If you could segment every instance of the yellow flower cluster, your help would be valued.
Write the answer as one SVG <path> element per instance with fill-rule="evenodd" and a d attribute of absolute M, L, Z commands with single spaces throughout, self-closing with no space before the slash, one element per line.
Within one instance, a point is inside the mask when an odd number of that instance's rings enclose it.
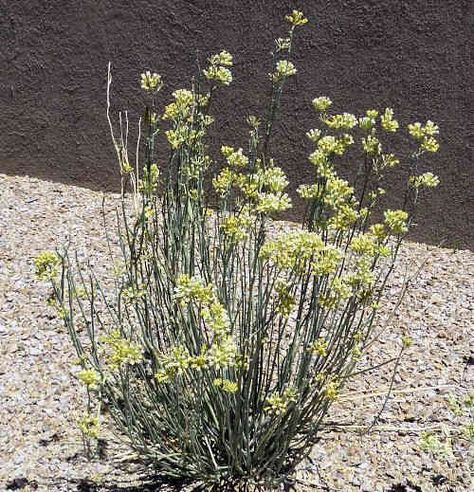
<path fill-rule="evenodd" d="M 288 195 L 282 191 L 287 187 L 288 183 L 285 173 L 270 160 L 267 167 L 263 167 L 260 160 L 257 160 L 254 173 L 246 174 L 236 172 L 229 167 L 222 169 L 218 175 L 214 178 L 213 183 L 214 188 L 221 196 L 225 196 L 230 190 L 232 186 L 236 186 L 243 193 L 245 197 L 252 200 L 254 209 L 259 212 L 269 214 L 283 211 L 291 207 L 291 201 Z M 223 152 L 227 157 L 229 164 L 237 167 L 241 164 L 246 164 L 248 160 L 241 152 L 241 148 L 237 152 L 231 147 L 224 147 Z M 237 159 L 237 163 L 231 161 Z"/>
<path fill-rule="evenodd" d="M 269 214 L 281 212 L 290 208 L 291 208 L 291 200 L 287 193 L 258 193 L 258 200 L 256 206 L 256 210 L 262 213 Z"/>
<path fill-rule="evenodd" d="M 385 236 L 385 231 L 383 231 L 384 235 L 379 238 L 375 235 L 371 233 L 366 233 L 355 236 L 352 240 L 350 244 L 350 249 L 356 253 L 360 255 L 364 255 L 369 257 L 373 257 L 377 255 L 386 256 L 390 255 L 390 249 L 386 246 L 380 243 L 380 239 L 383 239 Z M 375 226 L 381 235 L 382 232 L 378 226 L 384 226 L 380 223 L 377 227 Z"/>
<path fill-rule="evenodd" d="M 439 144 L 435 138 L 433 137 L 428 137 L 423 140 L 420 146 L 421 149 L 430 152 L 436 153 L 439 149 Z"/>
<path fill-rule="evenodd" d="M 318 183 L 317 183 L 313 185 L 309 185 L 305 184 L 301 185 L 297 188 L 297 192 L 301 198 L 306 199 L 314 199 L 319 197 L 322 192 L 323 187 Z"/>
<path fill-rule="evenodd" d="M 323 250 L 325 246 L 324 242 L 318 234 L 306 231 L 294 231 L 283 234 L 276 238 L 269 240 L 263 244 L 260 253 L 262 259 L 267 259 L 272 261 L 281 268 L 292 268 L 305 261 L 311 258 L 316 254 Z"/>
<path fill-rule="evenodd" d="M 230 322 L 228 316 L 227 311 L 223 305 L 219 302 L 213 298 L 213 301 L 201 308 L 201 315 L 204 321 L 209 328 L 215 333 L 219 335 L 226 333 L 230 325 Z"/>
<path fill-rule="evenodd" d="M 271 213 L 283 211 L 291 207 L 291 201 L 287 194 L 282 192 L 288 186 L 288 181 L 284 172 L 280 167 L 275 166 L 271 158 L 268 163 L 264 168 L 260 159 L 257 159 L 255 166 L 255 171 L 249 174 L 237 172 L 237 169 L 247 166 L 248 158 L 243 154 L 242 149 L 234 150 L 234 148 L 227 146 L 222 146 L 221 151 L 227 159 L 229 166 L 222 169 L 219 173 L 213 180 L 213 186 L 217 193 L 222 197 L 229 193 L 230 189 L 235 186 L 243 193 L 246 198 L 251 199 L 254 203 L 254 209 L 262 213 Z"/>
<path fill-rule="evenodd" d="M 373 135 L 368 135 L 368 136 L 362 139 L 362 146 L 364 151 L 369 155 L 377 155 L 381 153 L 382 151 L 382 146 L 378 138 Z"/>
<path fill-rule="evenodd" d="M 230 69 L 220 66 L 211 66 L 206 70 L 204 70 L 204 74 L 208 80 L 213 80 L 222 84 L 222 85 L 229 86 L 233 79 Z"/>
<path fill-rule="evenodd" d="M 439 135 L 439 127 L 434 123 L 430 119 L 423 125 L 418 122 L 413 123 L 408 125 L 408 130 L 411 136 L 413 136 L 416 140 L 420 142 L 420 149 L 430 152 L 437 152 L 439 148 L 439 144 L 434 135 Z"/>
<path fill-rule="evenodd" d="M 200 370 L 208 367 L 207 353 L 207 349 L 205 346 L 201 347 L 200 353 L 192 357 L 184 346 L 175 346 L 166 354 L 161 354 L 157 355 L 157 361 L 161 368 L 155 373 L 155 379 L 160 383 L 164 383 L 168 382 L 177 375 L 181 375 L 189 368 Z"/>
<path fill-rule="evenodd" d="M 337 207 L 336 213 L 329 219 L 328 226 L 336 230 L 346 230 L 349 228 L 358 220 L 359 216 L 358 212 L 350 204 L 344 203 Z"/>
<path fill-rule="evenodd" d="M 285 174 L 281 168 L 274 165 L 273 160 L 270 159 L 267 167 L 263 167 L 261 161 L 257 159 L 256 164 L 256 168 L 254 172 L 247 175 L 241 174 L 236 177 L 236 184 L 247 198 L 258 199 L 263 190 L 268 193 L 281 194 L 288 185 L 288 181 Z"/>
<path fill-rule="evenodd" d="M 145 165 L 143 172 L 143 178 L 139 182 L 139 190 L 142 192 L 152 193 L 156 190 L 160 173 L 157 163 L 151 163 L 149 171 Z"/>
<path fill-rule="evenodd" d="M 429 188 L 433 188 L 438 186 L 440 182 L 439 178 L 431 172 L 427 172 L 417 176 L 410 176 L 409 181 L 410 185 L 415 188 L 423 188 L 421 187 Z"/>
<path fill-rule="evenodd" d="M 349 135 L 345 134 L 338 138 L 331 136 L 327 136 L 320 138 L 317 142 L 317 148 L 309 156 L 309 161 L 314 165 L 319 176 L 328 178 L 334 176 L 335 174 L 329 158 L 330 158 L 331 154 L 343 155 L 349 145 L 353 144 L 353 138 Z"/>
<path fill-rule="evenodd" d="M 408 213 L 403 210 L 391 210 L 389 209 L 384 212 L 384 222 L 387 227 L 392 234 L 402 234 L 408 231 L 407 221 L 408 219 Z"/>
<path fill-rule="evenodd" d="M 375 127 L 376 123 L 376 119 L 379 113 L 377 110 L 373 109 L 370 109 L 366 110 L 365 116 L 359 118 L 359 126 L 362 130 L 369 131 L 373 129 Z"/>
<path fill-rule="evenodd" d="M 322 121 L 330 128 L 335 129 L 344 129 L 349 130 L 357 126 L 358 122 L 357 117 L 353 114 L 345 112 L 346 113 L 331 115 L 333 116 L 322 117 Z"/>
<path fill-rule="evenodd" d="M 343 221 L 351 221 L 355 216 L 350 206 L 344 203 L 352 197 L 354 191 L 347 181 L 334 175 L 331 169 L 324 175 L 327 179 L 325 185 L 317 183 L 313 185 L 300 185 L 297 190 L 298 194 L 305 199 L 316 199 L 320 200 L 327 205 L 341 211 L 341 215 L 337 219 L 333 219 L 336 224 L 338 220 Z M 355 218 L 357 220 L 357 212 Z"/>
<path fill-rule="evenodd" d="M 144 91 L 149 92 L 155 92 L 159 91 L 162 87 L 163 83 L 162 78 L 159 74 L 155 73 L 151 73 L 149 70 L 141 74 L 141 87 Z"/>
<path fill-rule="evenodd" d="M 214 349 L 224 350 L 229 343 L 233 344 L 232 339 L 226 340 L 229 331 L 230 325 L 228 314 L 225 308 L 218 299 L 213 285 L 209 284 L 205 285 L 201 279 L 184 274 L 178 277 L 175 289 L 175 298 L 181 306 L 185 306 L 192 302 L 199 305 L 200 309 L 200 314 L 207 327 L 211 329 L 218 339 L 220 345 L 211 347 L 211 351 Z"/>
<path fill-rule="evenodd" d="M 339 303 L 347 299 L 352 296 L 352 291 L 351 286 L 342 279 L 336 276 L 332 281 L 327 291 L 319 295 L 318 304 L 323 307 L 327 309 L 336 309 Z"/>
<path fill-rule="evenodd" d="M 83 384 L 89 388 L 93 388 L 97 387 L 99 380 L 99 376 L 97 372 L 93 369 L 82 369 L 78 374 L 78 378 Z"/>
<path fill-rule="evenodd" d="M 382 156 L 381 168 L 387 168 L 385 167 L 391 168 L 397 166 L 400 162 L 398 158 L 392 153 L 388 153 L 390 154 L 382 154 L 381 158 Z"/>
<path fill-rule="evenodd" d="M 380 118 L 381 120 L 381 124 L 382 128 L 388 132 L 396 132 L 399 127 L 399 123 L 395 120 L 393 118 L 393 113 L 394 113 L 392 108 L 386 108 L 384 112 L 381 116 Z"/>
<path fill-rule="evenodd" d="M 223 391 L 229 393 L 236 393 L 238 390 L 238 383 L 234 381 L 227 379 L 220 378 L 216 378 L 213 382 L 214 386 L 219 388 Z"/>
<path fill-rule="evenodd" d="M 131 342 L 128 340 L 122 337 L 119 330 L 112 330 L 110 334 L 101 338 L 101 342 L 103 343 L 106 354 L 106 360 L 111 369 L 116 369 L 125 364 L 132 365 L 136 364 L 142 360 L 142 356 L 140 346 Z"/>
<path fill-rule="evenodd" d="M 232 55 L 226 51 L 221 51 L 220 53 L 213 55 L 209 58 L 210 65 L 207 69 L 203 70 L 203 72 L 206 78 L 211 81 L 214 81 L 223 85 L 228 86 L 232 81 L 232 74 L 229 68 L 226 68 L 233 65 Z"/>
<path fill-rule="evenodd" d="M 172 149 L 177 149 L 186 144 L 191 145 L 200 139 L 204 136 L 203 130 L 190 129 L 186 126 L 179 126 L 175 129 L 167 130 L 165 134 L 170 145 Z"/>
<path fill-rule="evenodd" d="M 332 104 L 332 102 L 328 97 L 324 96 L 319 96 L 321 97 L 314 98 L 312 102 L 312 104 L 314 108 L 317 112 L 323 112 L 327 110 Z"/>
<path fill-rule="evenodd" d="M 332 401 L 336 400 L 339 394 L 340 387 L 340 383 L 336 381 L 330 381 L 325 385 L 324 390 L 324 394 L 328 400 Z"/>
<path fill-rule="evenodd" d="M 328 342 L 322 337 L 320 337 L 312 343 L 308 349 L 309 352 L 314 355 L 322 357 L 326 357 L 327 355 Z"/>
<path fill-rule="evenodd" d="M 161 368 L 155 373 L 155 377 L 159 383 L 167 382 L 172 378 L 178 375 L 181 375 L 189 368 L 193 361 L 193 359 L 190 355 L 186 347 L 179 345 L 172 348 L 169 353 L 158 355 L 157 360 Z M 197 356 L 202 356 L 202 353 Z"/>
<path fill-rule="evenodd" d="M 371 259 L 367 254 L 357 259 L 355 271 L 348 276 L 347 282 L 357 290 L 357 294 L 359 298 L 368 298 L 370 295 L 375 281 L 375 277 L 372 268 L 372 263 Z"/>
<path fill-rule="evenodd" d="M 59 271 L 59 266 L 61 263 L 60 259 L 57 254 L 51 251 L 43 251 L 34 258 L 35 272 L 36 276 L 41 280 L 53 280 L 57 275 Z"/>
<path fill-rule="evenodd" d="M 191 277 L 186 274 L 181 274 L 177 279 L 175 290 L 175 298 L 179 303 L 183 307 L 192 302 L 199 304 L 208 305 L 215 299 L 214 286 L 210 284 L 205 285 L 201 279 L 196 277 Z"/>
<path fill-rule="evenodd" d="M 78 421 L 78 426 L 81 432 L 87 437 L 97 439 L 99 435 L 100 426 L 98 417 L 88 413 L 82 416 Z"/>
<path fill-rule="evenodd" d="M 260 185 L 263 186 L 272 193 L 276 193 L 283 192 L 289 184 L 288 180 L 285 174 L 281 168 L 273 165 L 273 161 L 270 159 L 270 165 L 264 169 L 259 166 L 257 168 L 256 178 Z"/>
<path fill-rule="evenodd" d="M 234 242 L 238 242 L 244 240 L 248 235 L 248 228 L 253 222 L 252 218 L 247 207 L 238 214 L 232 214 L 224 218 L 220 226 L 221 231 Z"/>
<path fill-rule="evenodd" d="M 217 342 L 212 345 L 209 350 L 208 357 L 209 365 L 218 369 L 223 368 L 237 366 L 238 356 L 237 347 L 233 339 L 230 335 L 226 335 L 218 338 Z"/>
<path fill-rule="evenodd" d="M 217 176 L 213 178 L 212 183 L 214 190 L 222 197 L 226 195 L 229 191 L 235 181 L 236 177 L 235 173 L 231 169 L 227 167 L 221 170 Z"/>
<path fill-rule="evenodd" d="M 343 179 L 336 176 L 332 176 L 327 179 L 326 185 L 324 191 L 324 195 L 321 197 L 325 204 L 334 208 L 335 208 L 343 204 L 346 200 L 352 196 L 354 191 L 353 187 L 349 185 L 348 181 Z"/>
<path fill-rule="evenodd" d="M 378 223 L 377 223 L 370 226 L 369 231 L 372 235 L 376 237 L 378 241 L 381 241 L 386 238 L 387 235 L 384 224 Z"/>
<path fill-rule="evenodd" d="M 209 59 L 209 63 L 210 61 L 211 65 L 232 66 L 233 64 L 233 59 L 232 55 L 228 52 L 224 50 L 219 53 L 212 55 Z"/>
<path fill-rule="evenodd" d="M 248 157 L 243 154 L 242 147 L 235 151 L 233 147 L 225 146 L 221 146 L 221 152 L 226 158 L 227 162 L 230 167 L 235 169 L 238 168 L 243 168 L 247 166 L 249 161 Z"/>
<path fill-rule="evenodd" d="M 343 136 L 337 137 L 330 135 L 325 136 L 320 138 L 317 142 L 317 151 L 319 150 L 325 156 L 329 156 L 332 154 L 343 155 L 347 148 L 349 146 L 353 143 L 353 139 L 351 135 L 345 133 Z M 314 156 L 310 156 L 310 161 L 314 163 L 311 159 L 316 157 Z"/>
<path fill-rule="evenodd" d="M 278 416 L 283 415 L 287 410 L 289 405 L 296 402 L 298 398 L 298 394 L 295 388 L 287 388 L 280 394 L 277 392 L 272 393 L 265 401 L 264 411 L 271 413 Z"/>
<path fill-rule="evenodd" d="M 317 256 L 316 260 L 311 263 L 310 270 L 314 275 L 328 275 L 335 272 L 338 268 L 340 262 L 342 258 L 342 253 L 337 248 L 330 246 L 326 246 Z"/>
<path fill-rule="evenodd" d="M 287 21 L 294 26 L 300 26 L 305 24 L 309 21 L 308 20 L 301 11 L 293 10 L 291 13 L 285 16 L 285 20 Z"/>
<path fill-rule="evenodd" d="M 310 141 L 311 140 L 313 143 L 317 143 L 317 142 L 321 137 L 321 130 L 317 129 L 310 129 L 306 134 L 306 135 Z"/>
<path fill-rule="evenodd" d="M 433 136 L 439 134 L 439 127 L 429 119 L 423 126 L 420 122 L 416 122 L 408 125 L 408 130 L 410 134 L 417 140 L 421 140 L 426 137 Z"/>
<path fill-rule="evenodd" d="M 294 307 L 296 303 L 295 297 L 291 295 L 287 284 L 281 281 L 278 281 L 275 286 L 275 290 L 277 294 L 277 303 L 276 310 L 281 316 L 288 317 Z"/>
<path fill-rule="evenodd" d="M 184 346 L 174 346 L 168 353 L 157 355 L 157 361 L 160 368 L 155 374 L 155 379 L 160 383 L 166 383 L 178 375 L 184 375 L 188 369 L 201 370 L 210 367 L 214 367 L 218 369 L 230 367 L 237 365 L 238 361 L 237 348 L 233 340 L 230 336 L 226 335 L 217 340 L 209 349 L 203 346 L 199 354 L 192 356 Z M 232 387 L 226 384 L 227 389 Z"/>
<path fill-rule="evenodd" d="M 272 80 L 276 83 L 296 74 L 297 70 L 292 62 L 288 60 L 279 60 L 276 64 L 275 70 L 270 76 Z"/>
<path fill-rule="evenodd" d="M 121 294 L 123 299 L 125 303 L 130 304 L 136 303 L 140 301 L 144 297 L 146 292 L 144 288 L 137 286 L 133 285 L 123 289 Z"/>
<path fill-rule="evenodd" d="M 192 92 L 186 89 L 178 89 L 172 93 L 175 100 L 167 105 L 163 115 L 163 119 L 177 121 L 175 120 L 185 119 L 190 116 L 194 100 L 194 96 Z"/>
<path fill-rule="evenodd" d="M 282 235 L 274 239 L 267 241 L 262 247 L 260 253 L 261 259 L 271 261 L 279 267 L 283 269 L 304 269 L 314 275 L 324 275 L 332 273 L 336 270 L 341 259 L 341 253 L 337 248 L 330 246 L 326 246 L 320 236 L 316 233 L 305 231 L 293 231 Z M 304 265 L 308 260 L 312 260 L 309 265 Z"/>
<path fill-rule="evenodd" d="M 277 51 L 282 51 L 289 50 L 291 45 L 291 39 L 289 38 L 279 38 L 275 40 L 275 43 Z"/>

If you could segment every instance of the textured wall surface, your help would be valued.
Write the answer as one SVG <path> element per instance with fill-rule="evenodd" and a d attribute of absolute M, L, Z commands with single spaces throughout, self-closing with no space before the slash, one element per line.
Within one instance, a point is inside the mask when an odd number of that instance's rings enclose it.
<path fill-rule="evenodd" d="M 317 123 L 309 102 L 317 95 L 330 95 L 336 109 L 357 112 L 369 107 L 393 106 L 401 123 L 432 118 L 441 127 L 441 151 L 425 164 L 442 178 L 442 185 L 425 201 L 414 237 L 421 240 L 474 247 L 474 171 L 473 160 L 474 134 L 474 34 L 474 2 L 470 0 L 319 0 L 292 2 L 285 0 L 195 0 L 84 0 L 80 2 L 69 0 L 0 0 L 0 91 L 1 103 L 0 136 L 0 172 L 25 174 L 108 190 L 116 185 L 114 157 L 105 118 L 106 67 L 109 60 L 113 63 L 114 89 L 114 111 L 129 108 L 131 121 L 136 121 L 141 99 L 137 75 L 146 68 L 164 74 L 166 85 L 164 96 L 175 88 L 187 85 L 196 65 L 196 54 L 202 59 L 221 48 L 232 52 L 236 62 L 233 87 L 219 94 L 217 104 L 222 110 L 213 134 L 214 142 L 245 145 L 245 116 L 259 112 L 268 98 L 269 54 L 275 37 L 284 35 L 283 15 L 296 6 L 302 9 L 311 21 L 299 34 L 294 58 L 299 73 L 290 82 L 284 98 L 283 122 L 278 125 L 274 149 L 279 164 L 286 168 L 294 186 L 311 180 L 311 167 L 306 158 L 310 148 L 302 134 Z M 390 186 L 390 197 L 396 201 L 402 193 L 395 179 Z M 292 212 L 295 218 L 302 211 L 298 202 Z M 342 172 L 351 174 L 349 163 Z"/>

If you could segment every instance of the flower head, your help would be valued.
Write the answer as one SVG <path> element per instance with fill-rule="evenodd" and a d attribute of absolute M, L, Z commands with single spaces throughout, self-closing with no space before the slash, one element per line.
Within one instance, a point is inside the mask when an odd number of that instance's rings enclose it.
<path fill-rule="evenodd" d="M 269 75 L 274 82 L 278 82 L 296 74 L 297 70 L 292 62 L 287 60 L 279 60 L 276 65 L 275 71 Z"/>
<path fill-rule="evenodd" d="M 294 26 L 300 26 L 305 24 L 309 21 L 308 20 L 301 11 L 293 10 L 291 13 L 285 16 L 285 20 L 287 21 Z"/>
<path fill-rule="evenodd" d="M 291 39 L 289 38 L 279 38 L 275 40 L 277 51 L 282 51 L 289 50 L 291 45 Z"/>
<path fill-rule="evenodd" d="M 175 299 L 178 301 L 180 305 L 185 306 L 191 302 L 195 302 L 199 304 L 207 305 L 213 301 L 215 296 L 214 291 L 214 286 L 211 284 L 206 284 L 198 277 L 192 277 L 186 274 L 182 274 L 177 277 L 175 292 Z"/>
<path fill-rule="evenodd" d="M 203 70 L 204 75 L 208 80 L 216 82 L 222 85 L 227 86 L 232 82 L 232 73 L 228 67 L 232 66 L 233 62 L 232 55 L 228 52 L 224 50 L 217 54 L 212 55 L 209 59 L 210 65 L 207 69 Z"/>
<path fill-rule="evenodd" d="M 51 251 L 45 251 L 36 256 L 34 260 L 35 270 L 36 276 L 41 280 L 51 280 L 55 278 L 59 271 L 60 259 L 57 254 Z"/>
<path fill-rule="evenodd" d="M 327 355 L 327 349 L 329 344 L 328 343 L 324 338 L 321 337 L 314 341 L 308 349 L 308 350 L 311 354 L 316 355 L 322 357 L 326 357 Z"/>
<path fill-rule="evenodd" d="M 86 436 L 92 438 L 97 439 L 99 435 L 99 421 L 98 417 L 87 413 L 81 417 L 78 421 L 78 426 L 82 433 Z"/>
<path fill-rule="evenodd" d="M 213 55 L 209 58 L 209 62 L 213 65 L 228 66 L 232 66 L 233 64 L 233 57 L 228 51 L 224 50 L 219 53 Z"/>
<path fill-rule="evenodd" d="M 393 109 L 389 108 L 386 108 L 383 114 L 380 118 L 381 120 L 381 124 L 383 129 L 389 132 L 395 132 L 399 127 L 399 123 L 395 120 L 393 118 Z"/>
<path fill-rule="evenodd" d="M 238 391 L 238 383 L 234 381 L 227 379 L 220 378 L 216 378 L 213 382 L 214 386 L 219 388 L 223 391 L 229 393 L 234 393 Z"/>
<path fill-rule="evenodd" d="M 400 234 L 404 233 L 408 231 L 407 221 L 408 217 L 408 213 L 403 210 L 393 210 L 388 209 L 384 213 L 385 224 L 390 231 L 394 234 Z"/>
<path fill-rule="evenodd" d="M 291 208 L 291 200 L 287 193 L 268 193 L 264 192 L 258 194 L 258 200 L 256 208 L 257 211 L 270 214 L 273 213 L 281 212 L 290 208 Z"/>
<path fill-rule="evenodd" d="M 99 380 L 99 376 L 97 372 L 93 369 L 82 369 L 78 374 L 78 378 L 82 383 L 91 388 L 96 387 Z"/>
<path fill-rule="evenodd" d="M 322 119 L 323 122 L 329 127 L 333 129 L 345 129 L 349 130 L 358 125 L 358 120 L 355 115 L 345 112 L 346 113 L 333 115 Z"/>
<path fill-rule="evenodd" d="M 332 401 L 336 400 L 339 394 L 339 392 L 340 384 L 336 381 L 330 381 L 325 385 L 324 390 L 324 394 L 328 400 Z"/>
<path fill-rule="evenodd" d="M 275 290 L 277 294 L 277 301 L 276 310 L 281 316 L 285 317 L 289 316 L 295 305 L 296 301 L 294 297 L 290 292 L 288 287 L 286 283 L 280 281 L 275 284 Z"/>
<path fill-rule="evenodd" d="M 315 110 L 319 112 L 323 112 L 327 110 L 332 104 L 332 102 L 328 97 L 324 96 L 321 96 L 314 99 L 313 99 L 312 103 Z"/>
<path fill-rule="evenodd" d="M 264 411 L 271 413 L 277 416 L 283 415 L 287 410 L 290 404 L 296 402 L 298 398 L 298 394 L 295 388 L 288 387 L 280 394 L 277 392 L 272 393 L 265 401 Z"/>
<path fill-rule="evenodd" d="M 372 135 L 368 135 L 367 137 L 362 139 L 362 146 L 364 151 L 369 155 L 376 155 L 382 152 L 382 146 L 378 138 Z"/>
<path fill-rule="evenodd" d="M 420 146 L 421 148 L 422 149 L 426 151 L 436 153 L 439 149 L 439 144 L 435 138 L 433 137 L 427 137 L 425 138 L 424 138 Z"/>
<path fill-rule="evenodd" d="M 138 363 L 142 360 L 142 355 L 140 346 L 124 338 L 121 334 L 119 330 L 112 330 L 109 335 L 102 337 L 101 342 L 103 343 L 107 361 L 111 369 L 116 369 L 123 365 L 134 365 Z"/>
<path fill-rule="evenodd" d="M 163 85 L 162 78 L 159 74 L 155 73 L 151 73 L 149 70 L 141 74 L 141 87 L 144 91 L 149 92 L 157 92 L 161 89 Z"/>
<path fill-rule="evenodd" d="M 420 142 L 420 149 L 425 151 L 432 152 L 437 152 L 439 149 L 439 144 L 435 137 L 435 135 L 439 134 L 439 129 L 437 125 L 430 120 L 428 120 L 423 126 L 420 122 L 416 122 L 408 125 L 408 131 L 411 136 L 416 140 Z"/>
<path fill-rule="evenodd" d="M 228 163 L 231 168 L 242 168 L 246 167 L 249 161 L 248 157 L 244 155 L 242 147 L 235 151 L 234 148 L 227 146 L 222 146 L 221 149 L 222 154 L 225 156 Z"/>
<path fill-rule="evenodd" d="M 438 186 L 440 182 L 439 178 L 431 172 L 427 172 L 417 176 L 412 176 L 409 178 L 409 182 L 412 187 L 417 188 L 425 187 L 426 188 L 433 188 Z"/>

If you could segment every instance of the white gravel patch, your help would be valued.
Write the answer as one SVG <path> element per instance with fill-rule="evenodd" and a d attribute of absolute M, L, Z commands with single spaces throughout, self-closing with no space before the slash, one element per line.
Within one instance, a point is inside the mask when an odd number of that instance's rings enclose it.
<path fill-rule="evenodd" d="M 392 366 L 386 366 L 357 378 L 346 391 L 352 400 L 335 405 L 328 420 L 350 425 L 349 430 L 334 430 L 324 433 L 311 458 L 298 475 L 296 490 L 364 491 L 473 491 L 474 447 L 454 439 L 450 455 L 440 456 L 420 451 L 418 430 L 458 427 L 467 422 L 465 417 L 456 417 L 449 409 L 446 396 L 453 394 L 462 397 L 474 390 L 474 253 L 466 250 L 456 251 L 407 242 L 402 249 L 399 265 L 388 290 L 387 305 L 394 305 L 407 267 L 412 273 L 418 264 L 427 260 L 422 272 L 409 291 L 401 308 L 369 355 L 370 361 L 377 363 L 397 355 L 402 332 L 407 331 L 414 341 L 401 362 L 386 410 L 370 433 L 364 432 L 383 403 L 385 396 L 369 396 L 376 390 L 389 387 Z M 80 390 L 74 379 L 73 352 L 61 321 L 45 302 L 49 292 L 48 285 L 34 279 L 33 259 L 38 252 L 53 248 L 69 237 L 82 256 L 88 252 L 97 271 L 103 270 L 105 249 L 101 220 L 102 194 L 85 189 L 31 178 L 0 175 L 0 490 L 29 490 L 54 491 L 101 490 L 100 484 L 108 484 L 108 490 L 119 490 L 114 484 L 126 479 L 124 469 L 112 462 L 114 444 L 111 438 L 103 457 L 89 462 L 85 457 L 75 420 L 83 408 Z M 108 194 L 106 210 L 112 210 L 116 195 Z M 388 317 L 384 309 L 381 322 Z"/>

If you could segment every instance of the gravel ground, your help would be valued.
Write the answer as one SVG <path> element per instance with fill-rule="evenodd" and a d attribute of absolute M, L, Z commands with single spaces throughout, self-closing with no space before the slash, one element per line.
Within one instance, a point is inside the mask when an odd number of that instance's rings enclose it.
<path fill-rule="evenodd" d="M 450 394 L 462 399 L 474 388 L 474 252 L 456 251 L 407 242 L 402 249 L 399 265 L 387 293 L 387 306 L 381 314 L 380 326 L 387 326 L 379 342 L 371 350 L 367 363 L 376 364 L 399 354 L 401 334 L 408 332 L 414 341 L 402 359 L 395 378 L 392 395 L 387 401 L 385 411 L 371 431 L 366 431 L 385 402 L 385 390 L 389 387 L 393 364 L 359 376 L 346 390 L 346 396 L 332 410 L 329 421 L 344 425 L 328 428 L 307 462 L 297 474 L 296 490 L 361 491 L 474 491 L 474 447 L 454 437 L 447 453 L 425 452 L 420 449 L 420 431 L 447 428 L 453 432 L 468 421 L 466 416 L 455 416 L 447 401 Z M 114 465 L 110 458 L 116 455 L 114 439 L 107 439 L 103 458 L 89 461 L 85 458 L 75 420 L 83 408 L 71 361 L 74 356 L 68 338 L 52 308 L 45 304 L 49 286 L 34 279 L 32 258 L 40 251 L 52 248 L 68 236 L 82 256 L 88 251 L 96 271 L 104 271 L 101 217 L 102 195 L 89 190 L 30 178 L 0 175 L 0 490 L 82 491 L 89 490 L 118 490 L 115 484 L 126 479 L 123 466 Z M 390 307 L 395 305 L 406 272 L 412 275 L 423 262 L 424 268 L 409 290 L 397 315 L 389 317 Z M 115 197 L 110 196 L 107 207 L 110 211 Z"/>

